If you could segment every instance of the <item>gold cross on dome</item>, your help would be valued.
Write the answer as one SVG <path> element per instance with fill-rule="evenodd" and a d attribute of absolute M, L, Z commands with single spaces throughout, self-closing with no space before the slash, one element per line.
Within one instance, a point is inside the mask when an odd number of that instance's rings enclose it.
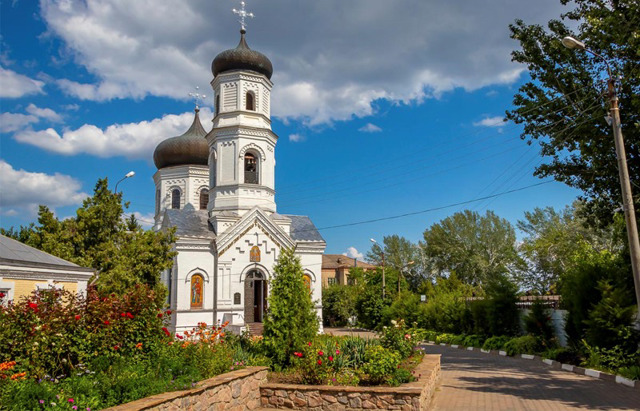
<path fill-rule="evenodd" d="M 253 18 L 255 17 L 253 13 L 247 12 L 245 8 L 245 3 L 246 2 L 242 1 L 240 2 L 241 8 L 240 10 L 235 9 L 232 9 L 233 13 L 237 14 L 240 18 L 238 21 L 241 25 L 241 30 L 246 31 L 245 22 L 245 18 L 248 17 Z"/>
<path fill-rule="evenodd" d="M 195 87 L 196 91 L 195 93 L 189 93 L 189 96 L 194 98 L 196 109 L 199 109 L 199 105 L 201 100 L 207 97 L 206 96 L 206 95 L 198 93 L 199 89 L 199 87 L 197 86 Z"/>

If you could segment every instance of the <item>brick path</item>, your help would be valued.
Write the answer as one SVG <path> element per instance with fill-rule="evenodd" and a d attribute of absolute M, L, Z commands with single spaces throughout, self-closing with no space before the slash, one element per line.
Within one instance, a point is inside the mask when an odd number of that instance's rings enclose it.
<path fill-rule="evenodd" d="M 426 345 L 428 353 L 441 354 L 442 378 L 431 405 L 432 411 L 457 410 L 485 410 L 489 411 L 514 410 L 530 410 L 534 411 L 583 409 L 596 410 L 640 410 L 640 390 L 605 381 L 554 369 L 538 361 L 511 358 L 435 345 Z"/>
<path fill-rule="evenodd" d="M 357 328 L 352 328 L 346 327 L 338 328 L 324 327 L 324 333 L 329 335 L 340 336 L 358 336 L 364 338 L 378 338 L 377 334 L 371 331 L 366 330 Z"/>

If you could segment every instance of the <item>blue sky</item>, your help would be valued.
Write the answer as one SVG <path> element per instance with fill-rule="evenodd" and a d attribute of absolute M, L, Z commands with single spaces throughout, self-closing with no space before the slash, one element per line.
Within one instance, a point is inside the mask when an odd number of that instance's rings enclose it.
<path fill-rule="evenodd" d="M 396 233 L 418 242 L 426 227 L 466 207 L 481 212 L 490 209 L 514 223 L 535 207 L 564 207 L 580 193 L 554 182 L 488 200 L 392 220 L 332 229 L 326 227 L 440 207 L 539 183 L 532 170 L 543 160 L 536 145 L 529 146 L 519 138 L 520 127 L 501 120 L 519 86 L 528 80 L 525 68 L 510 62 L 509 52 L 518 45 L 508 37 L 508 25 L 517 18 L 542 24 L 566 11 L 556 0 L 528 1 L 444 2 L 370 0 L 306 2 L 287 0 L 250 0 L 246 6 L 257 16 L 248 22 L 248 45 L 266 54 L 274 62 L 273 129 L 280 137 L 276 152 L 276 198 L 280 213 L 310 215 L 327 241 L 327 253 L 367 253 L 370 239 Z M 208 130 L 211 118 L 210 63 L 217 53 L 237 45 L 239 27 L 231 10 L 240 3 L 232 0 L 209 1 L 79 1 L 73 0 L 1 1 L 0 104 L 0 225 L 5 228 L 34 222 L 38 203 L 48 204 L 59 217 L 71 216 L 98 178 L 107 176 L 112 184 L 132 169 L 137 174 L 120 185 L 125 199 L 144 224 L 152 219 L 154 193 L 152 153 L 159 141 L 185 132 L 191 122 L 194 103 L 187 95 L 198 85 L 200 93 L 209 95 L 202 104 L 201 119 Z"/>

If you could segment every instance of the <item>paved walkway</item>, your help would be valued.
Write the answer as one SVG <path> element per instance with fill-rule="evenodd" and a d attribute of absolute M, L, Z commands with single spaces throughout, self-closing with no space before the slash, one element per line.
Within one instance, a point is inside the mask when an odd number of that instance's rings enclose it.
<path fill-rule="evenodd" d="M 377 334 L 371 331 L 363 329 L 358 328 L 344 327 L 324 327 L 324 333 L 329 335 L 340 336 L 358 336 L 364 338 L 378 338 Z"/>
<path fill-rule="evenodd" d="M 432 411 L 457 410 L 484 410 L 491 411 L 514 410 L 530 410 L 535 411 L 588 409 L 593 410 L 640 410 L 640 391 L 635 389 L 581 375 L 554 369 L 538 361 L 511 358 L 435 345 L 427 345 L 427 353 L 441 354 L 442 378 L 431 405 Z"/>

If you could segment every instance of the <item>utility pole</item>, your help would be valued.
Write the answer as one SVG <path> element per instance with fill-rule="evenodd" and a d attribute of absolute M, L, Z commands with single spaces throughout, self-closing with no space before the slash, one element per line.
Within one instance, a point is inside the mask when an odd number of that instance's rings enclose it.
<path fill-rule="evenodd" d="M 621 124 L 617 97 L 613 78 L 609 75 L 608 84 L 608 88 L 610 103 L 611 123 L 613 130 L 622 192 L 624 213 L 626 222 L 632 269 L 639 316 L 640 314 L 640 244 L 636 220 L 635 209 L 632 194 L 628 169 L 626 159 L 626 152 L 621 128 Z"/>
<path fill-rule="evenodd" d="M 640 244 L 633 200 L 626 158 L 626 152 L 621 128 L 621 124 L 615 82 L 610 65 L 607 59 L 595 52 L 587 48 L 583 42 L 571 37 L 563 37 L 562 44 L 566 47 L 572 49 L 576 49 L 585 51 L 603 60 L 606 66 L 608 74 L 608 94 L 610 105 L 610 111 L 611 125 L 613 130 L 622 194 L 623 206 L 628 237 L 632 270 L 635 288 L 636 299 L 638 307 L 638 315 L 640 315 Z"/>

